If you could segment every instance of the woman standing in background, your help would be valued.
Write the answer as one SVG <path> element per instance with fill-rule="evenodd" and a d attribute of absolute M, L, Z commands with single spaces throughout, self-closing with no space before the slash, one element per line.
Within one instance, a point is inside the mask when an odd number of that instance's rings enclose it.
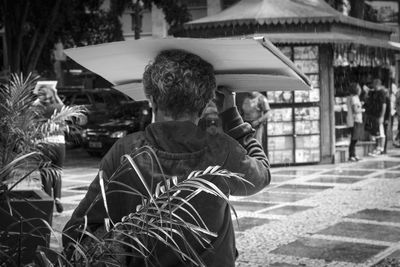
<path fill-rule="evenodd" d="M 350 94 L 347 98 L 347 110 L 348 108 L 347 117 L 347 124 L 351 129 L 351 136 L 349 150 L 349 160 L 354 162 L 360 160 L 360 158 L 356 156 L 355 147 L 357 142 L 360 138 L 362 134 L 362 107 L 359 96 L 361 92 L 361 86 L 357 83 L 350 83 Z"/>
<path fill-rule="evenodd" d="M 50 136 L 48 136 L 43 140 L 51 146 L 44 147 L 42 152 L 50 159 L 52 165 L 60 169 L 53 175 L 46 175 L 45 173 L 41 173 L 41 178 L 44 191 L 50 196 L 53 196 L 57 212 L 62 213 L 63 211 L 63 207 L 61 201 L 61 189 L 62 185 L 61 174 L 65 158 L 65 152 L 66 154 L 64 130 L 60 130 L 60 131 Z M 52 86 L 48 84 L 39 85 L 39 82 L 34 92 L 38 97 L 37 101 L 33 104 L 37 106 L 41 107 L 43 116 L 48 119 L 56 112 L 58 112 L 62 109 L 64 105 L 58 95 L 54 84 Z"/>
<path fill-rule="evenodd" d="M 264 125 L 268 119 L 270 107 L 267 98 L 259 92 L 255 91 L 253 92 L 249 92 L 246 96 L 242 104 L 242 116 L 244 121 L 250 123 L 255 130 L 255 137 L 260 144 L 264 147 Z"/>

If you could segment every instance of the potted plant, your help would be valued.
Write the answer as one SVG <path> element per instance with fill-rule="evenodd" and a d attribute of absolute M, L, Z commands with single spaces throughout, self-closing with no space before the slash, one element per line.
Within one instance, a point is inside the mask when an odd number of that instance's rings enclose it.
<path fill-rule="evenodd" d="M 34 103 L 37 97 L 32 93 L 38 78 L 29 75 L 25 78 L 21 75 L 12 74 L 7 83 L 0 85 L 0 214 L 1 218 L 0 223 L 0 265 L 10 266 L 24 264 L 32 261 L 38 244 L 45 247 L 49 245 L 49 236 L 54 204 L 52 198 L 41 190 L 40 175 L 53 175 L 60 170 L 51 165 L 42 150 L 51 148 L 51 144 L 45 142 L 45 137 L 55 131 L 63 130 L 68 131 L 71 121 L 82 116 L 84 111 L 83 107 L 63 107 L 60 111 L 53 114 L 50 119 L 45 119 L 39 108 L 35 107 Z M 17 189 L 25 182 L 24 190 Z"/>
<path fill-rule="evenodd" d="M 160 182 L 153 187 L 148 185 L 135 162 L 135 157 L 144 153 L 153 158 L 153 162 L 157 162 L 157 155 L 151 148 L 146 146 L 133 155 L 124 155 L 121 164 L 125 164 L 136 173 L 135 178 L 140 180 L 144 190 L 138 190 L 122 184 L 117 177 L 125 171 L 120 167 L 109 179 L 100 171 L 99 178 L 101 194 L 92 205 L 98 200 L 104 207 L 108 215 L 110 207 L 107 202 L 108 195 L 116 192 L 106 190 L 111 185 L 123 186 L 115 191 L 119 194 L 131 194 L 140 197 L 142 204 L 138 206 L 118 222 L 112 222 L 111 218 L 101 227 L 92 232 L 88 230 L 89 226 L 85 225 L 83 229 L 79 230 L 82 234 L 78 241 L 72 243 L 61 252 L 51 249 L 41 248 L 38 258 L 41 266 L 126 266 L 127 257 L 133 257 L 138 266 L 157 266 L 161 263 L 154 253 L 157 249 L 157 244 L 161 244 L 175 252 L 188 266 L 205 266 L 200 256 L 193 248 L 186 237 L 196 240 L 197 244 L 204 248 L 212 248 L 211 241 L 218 234 L 209 230 L 195 207 L 191 204 L 191 200 L 200 194 L 210 194 L 210 198 L 214 197 L 229 202 L 228 197 L 214 184 L 208 180 L 206 176 L 216 176 L 222 179 L 237 179 L 245 183 L 249 183 L 238 174 L 230 172 L 218 166 L 210 166 L 204 170 L 194 170 L 186 177 L 168 177 L 164 175 Z M 182 214 L 188 215 L 185 219 Z"/>

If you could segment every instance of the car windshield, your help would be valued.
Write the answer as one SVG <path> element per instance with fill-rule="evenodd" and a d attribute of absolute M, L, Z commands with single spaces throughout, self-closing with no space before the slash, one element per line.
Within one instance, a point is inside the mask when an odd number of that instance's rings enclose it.
<path fill-rule="evenodd" d="M 89 99 L 88 95 L 87 95 L 84 93 L 78 93 L 80 94 L 76 94 L 73 105 L 90 105 L 91 103 L 90 99 Z"/>

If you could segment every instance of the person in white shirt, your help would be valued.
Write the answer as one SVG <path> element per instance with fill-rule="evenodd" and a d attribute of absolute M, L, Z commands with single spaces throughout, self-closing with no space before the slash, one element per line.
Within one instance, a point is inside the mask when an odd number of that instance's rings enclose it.
<path fill-rule="evenodd" d="M 357 142 L 360 138 L 362 134 L 363 127 L 362 126 L 362 107 L 359 96 L 361 92 L 361 86 L 357 83 L 351 83 L 350 88 L 350 94 L 347 98 L 347 110 L 348 108 L 347 117 L 347 124 L 351 129 L 351 136 L 349 148 L 349 161 L 357 161 L 361 159 L 357 156 L 355 152 L 355 147 Z"/>
<path fill-rule="evenodd" d="M 270 107 L 267 99 L 264 95 L 259 92 L 254 92 L 248 93 L 242 104 L 242 116 L 244 121 L 250 123 L 255 130 L 255 137 L 260 144 L 264 147 L 263 141 L 264 139 L 264 125 L 268 119 Z"/>

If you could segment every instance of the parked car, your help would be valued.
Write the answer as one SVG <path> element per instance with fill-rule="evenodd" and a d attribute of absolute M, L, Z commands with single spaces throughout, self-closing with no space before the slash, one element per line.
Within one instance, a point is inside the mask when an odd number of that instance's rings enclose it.
<path fill-rule="evenodd" d="M 107 122 L 116 117 L 114 115 L 123 104 L 132 101 L 128 96 L 114 89 L 110 88 L 89 89 L 77 88 L 58 88 L 58 94 L 65 105 L 84 105 L 87 109 L 87 121 L 81 123 L 80 127 L 72 128 L 70 132 L 66 135 L 67 147 L 74 147 L 82 145 L 84 141 L 82 138 L 82 134 L 84 133 L 86 128 L 93 124 L 99 124 Z"/>
<path fill-rule="evenodd" d="M 120 92 L 112 88 L 83 89 L 79 88 L 59 88 L 58 93 L 61 99 L 65 105 L 84 105 L 89 110 L 88 114 L 89 118 L 96 119 L 96 117 L 101 117 L 106 116 L 115 110 L 117 110 L 119 104 L 127 102 L 132 101 L 132 99 Z"/>
<path fill-rule="evenodd" d="M 85 150 L 92 156 L 103 156 L 119 138 L 121 138 L 131 133 L 144 129 L 151 121 L 151 110 L 147 101 L 129 101 L 131 102 L 126 102 L 119 105 L 118 110 L 113 111 L 108 119 L 104 121 L 100 120 L 95 121 L 90 120 L 83 131 L 82 136 L 82 144 Z"/>

